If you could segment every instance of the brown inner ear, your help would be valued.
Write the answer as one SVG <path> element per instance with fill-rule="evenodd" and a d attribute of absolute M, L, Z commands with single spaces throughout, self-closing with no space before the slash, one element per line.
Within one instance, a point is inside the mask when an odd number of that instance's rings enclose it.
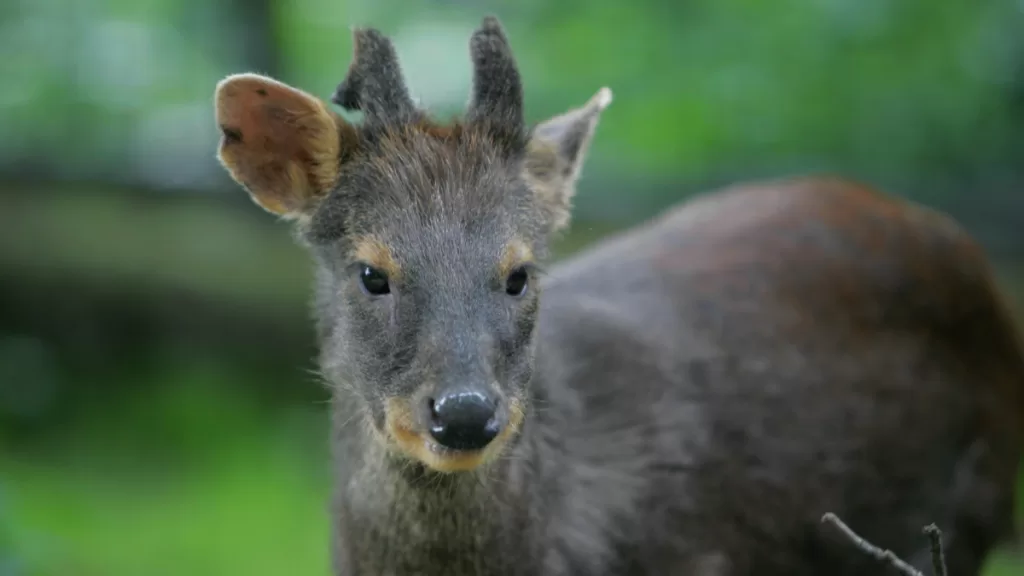
<path fill-rule="evenodd" d="M 292 216 L 309 211 L 313 204 L 334 185 L 338 175 L 342 141 L 354 146 L 355 134 L 353 129 L 315 97 L 271 79 L 254 75 L 239 75 L 227 79 L 218 86 L 216 97 L 216 117 L 223 134 L 218 156 L 235 180 L 244 186 L 262 207 L 278 215 Z"/>

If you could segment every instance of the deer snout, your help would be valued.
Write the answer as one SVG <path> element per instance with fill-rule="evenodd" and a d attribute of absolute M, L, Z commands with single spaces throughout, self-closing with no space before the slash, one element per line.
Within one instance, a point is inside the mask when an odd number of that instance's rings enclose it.
<path fill-rule="evenodd" d="M 497 437 L 503 427 L 500 408 L 500 399 L 495 393 L 479 389 L 460 389 L 445 392 L 436 397 L 427 399 L 430 416 L 430 434 L 437 443 L 444 447 L 452 450 L 471 451 L 481 450 Z"/>

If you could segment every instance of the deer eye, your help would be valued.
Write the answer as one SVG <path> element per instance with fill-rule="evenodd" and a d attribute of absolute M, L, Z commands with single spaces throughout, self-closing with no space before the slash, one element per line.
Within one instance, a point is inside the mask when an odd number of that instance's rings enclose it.
<path fill-rule="evenodd" d="M 528 285 L 528 274 L 525 267 L 519 267 L 512 271 L 506 280 L 505 289 L 507 295 L 517 297 L 521 296 L 526 292 Z"/>
<path fill-rule="evenodd" d="M 361 287 L 365 293 L 374 296 L 380 296 L 390 293 L 390 285 L 386 274 L 377 269 L 367 265 L 361 266 L 359 278 Z"/>

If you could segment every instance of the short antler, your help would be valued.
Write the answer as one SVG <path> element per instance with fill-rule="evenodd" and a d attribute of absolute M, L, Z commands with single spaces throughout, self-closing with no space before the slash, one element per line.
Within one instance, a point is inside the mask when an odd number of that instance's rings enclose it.
<path fill-rule="evenodd" d="M 353 59 L 347 75 L 337 88 L 331 101 L 349 110 L 363 110 L 366 123 L 400 123 L 414 121 L 420 114 L 408 92 L 393 44 L 388 38 L 373 28 L 355 28 L 353 32 Z"/>
<path fill-rule="evenodd" d="M 511 49 L 502 26 L 495 16 L 484 17 L 482 24 L 473 34 L 470 41 L 470 48 L 474 71 L 472 98 L 467 111 L 467 120 L 472 123 L 485 122 L 516 137 L 521 137 L 524 130 L 523 91 L 520 75 Z"/>

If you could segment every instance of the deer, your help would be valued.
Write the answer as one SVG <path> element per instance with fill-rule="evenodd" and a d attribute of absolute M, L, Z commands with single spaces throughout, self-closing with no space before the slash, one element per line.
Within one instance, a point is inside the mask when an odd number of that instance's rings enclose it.
<path fill-rule="evenodd" d="M 651 575 L 859 575 L 883 569 L 820 524 L 823 513 L 835 513 L 869 539 L 923 569 L 929 562 L 920 527 L 933 521 L 941 528 L 950 575 L 977 575 L 989 552 L 1013 535 L 1014 486 L 1024 427 L 1024 355 L 1019 335 L 982 246 L 945 213 L 840 177 L 818 174 L 735 184 L 699 194 L 552 264 L 552 245 L 567 228 L 585 157 L 613 93 L 605 86 L 579 107 L 531 125 L 525 121 L 523 82 L 503 23 L 489 15 L 469 36 L 472 90 L 462 115 L 442 123 L 412 99 L 392 39 L 374 27 L 352 27 L 353 56 L 345 76 L 328 100 L 254 72 L 229 75 L 215 86 L 215 115 L 221 136 L 216 158 L 256 204 L 287 223 L 312 262 L 319 372 L 329 393 L 333 487 L 330 497 L 330 562 L 335 575 Z"/>

